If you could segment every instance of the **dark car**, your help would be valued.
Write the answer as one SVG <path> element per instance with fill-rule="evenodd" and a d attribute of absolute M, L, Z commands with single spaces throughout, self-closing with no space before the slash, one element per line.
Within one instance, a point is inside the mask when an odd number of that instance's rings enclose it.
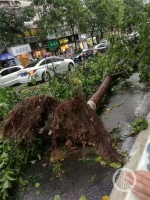
<path fill-rule="evenodd" d="M 76 51 L 72 57 L 70 58 L 75 62 L 81 62 L 87 59 L 93 55 L 93 51 L 92 50 L 84 49 L 82 50 Z"/>

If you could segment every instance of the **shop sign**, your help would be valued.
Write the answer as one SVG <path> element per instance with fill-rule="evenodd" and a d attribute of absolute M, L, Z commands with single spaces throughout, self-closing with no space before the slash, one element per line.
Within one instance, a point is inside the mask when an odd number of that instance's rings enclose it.
<path fill-rule="evenodd" d="M 76 35 L 72 35 L 67 37 L 69 43 L 72 43 L 78 40 L 79 40 L 78 34 L 74 34 Z"/>
<path fill-rule="evenodd" d="M 48 48 L 51 50 L 58 48 L 59 48 L 59 43 L 57 39 L 53 40 L 52 40 L 48 42 Z"/>
<path fill-rule="evenodd" d="M 36 36 L 36 29 L 29 29 L 31 30 L 26 30 L 23 35 L 19 34 L 18 37 L 20 38 L 24 38 L 25 37 L 26 38 Z"/>
<path fill-rule="evenodd" d="M 37 41 L 37 37 L 31 37 L 29 38 L 25 38 L 24 40 L 25 42 L 23 43 L 29 43 L 36 42 Z"/>
<path fill-rule="evenodd" d="M 16 56 L 30 52 L 31 52 L 31 49 L 29 44 L 25 44 L 23 45 L 22 45 L 14 47 L 7 48 L 8 51 L 11 55 Z"/>
<path fill-rule="evenodd" d="M 65 44 L 68 43 L 68 39 L 66 38 L 61 38 L 63 39 L 59 39 L 59 43 L 61 44 Z"/>

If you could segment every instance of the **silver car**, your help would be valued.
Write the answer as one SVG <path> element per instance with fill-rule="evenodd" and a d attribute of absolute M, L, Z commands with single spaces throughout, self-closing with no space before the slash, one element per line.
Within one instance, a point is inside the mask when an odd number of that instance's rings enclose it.
<path fill-rule="evenodd" d="M 18 83 L 17 74 L 18 76 L 18 71 L 24 68 L 22 67 L 24 66 L 19 65 L 21 66 L 15 66 L 7 68 L 5 68 L 0 71 L 0 87 L 6 86 L 10 86 L 15 84 Z"/>

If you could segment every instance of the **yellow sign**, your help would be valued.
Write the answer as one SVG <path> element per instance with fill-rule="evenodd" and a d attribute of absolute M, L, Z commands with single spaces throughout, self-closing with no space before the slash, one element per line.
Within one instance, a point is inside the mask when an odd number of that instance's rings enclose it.
<path fill-rule="evenodd" d="M 68 39 L 64 38 L 65 39 L 60 39 L 59 42 L 60 44 L 64 44 L 68 42 Z"/>
<path fill-rule="evenodd" d="M 29 37 L 30 36 L 29 31 L 26 30 L 24 34 L 26 36 L 24 37 Z"/>
<path fill-rule="evenodd" d="M 18 36 L 19 38 L 23 38 L 21 37 L 24 35 L 25 37 L 36 36 L 36 30 L 34 29 L 29 29 L 31 30 L 26 30 L 25 32 L 22 36 L 20 33 Z"/>

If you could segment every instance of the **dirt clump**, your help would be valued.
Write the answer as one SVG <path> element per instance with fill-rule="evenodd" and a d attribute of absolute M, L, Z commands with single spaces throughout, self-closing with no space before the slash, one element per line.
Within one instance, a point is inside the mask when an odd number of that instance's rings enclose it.
<path fill-rule="evenodd" d="M 80 95 L 75 95 L 75 97 L 67 101 L 63 102 L 51 97 L 44 95 L 41 96 L 33 97 L 24 101 L 16 106 L 9 114 L 1 127 L 0 131 L 4 136 L 4 137 L 12 139 L 17 142 L 21 139 L 26 137 L 32 141 L 34 137 L 40 137 L 49 142 L 46 138 L 50 138 L 51 142 L 51 148 L 53 152 L 65 146 L 69 148 L 82 144 L 83 147 L 87 145 L 94 146 L 97 153 L 102 156 L 105 160 L 109 160 L 118 161 L 119 156 L 115 149 L 112 146 L 112 141 L 107 134 L 103 123 L 99 116 L 90 108 Z"/>

